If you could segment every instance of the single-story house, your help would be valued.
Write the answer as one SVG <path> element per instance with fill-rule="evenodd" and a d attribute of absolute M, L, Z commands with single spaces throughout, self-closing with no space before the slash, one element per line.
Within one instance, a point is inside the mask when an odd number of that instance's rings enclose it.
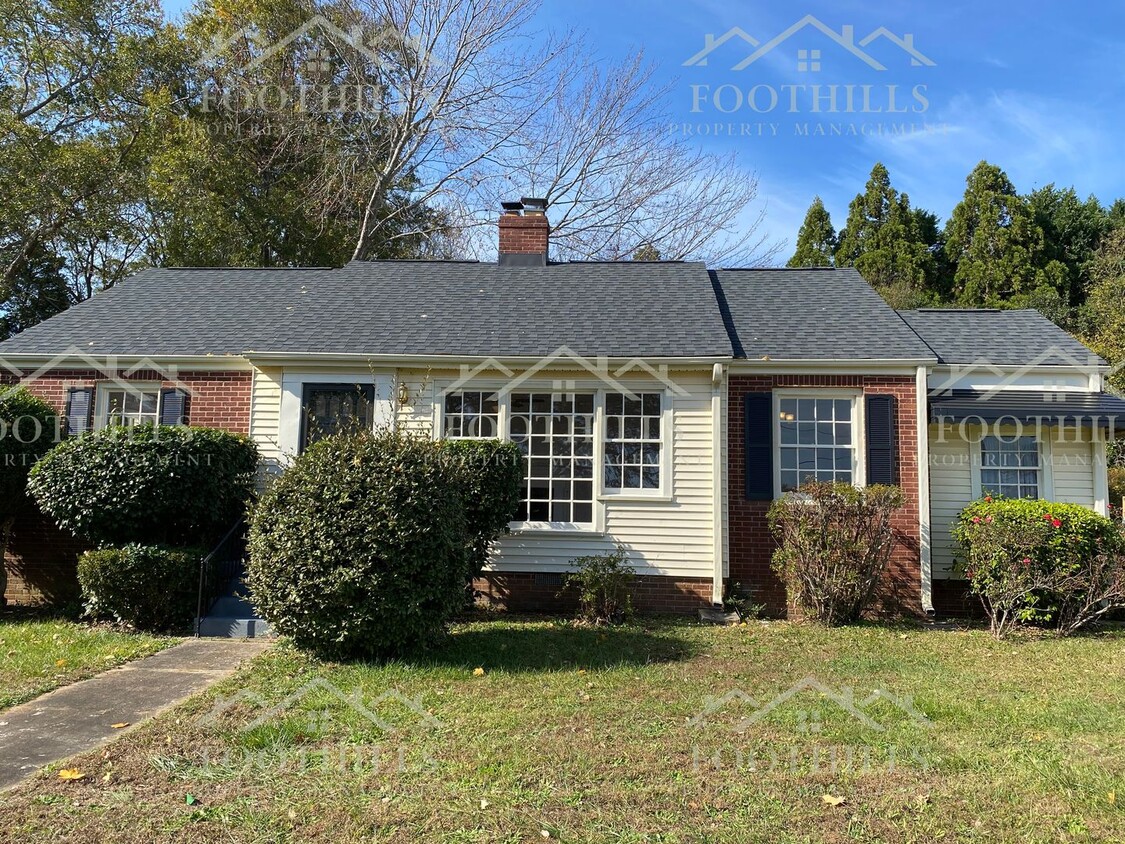
<path fill-rule="evenodd" d="M 263 455 L 263 483 L 343 419 L 445 437 L 503 437 L 521 445 L 527 479 L 521 509 L 478 587 L 489 599 L 516 608 L 549 608 L 574 558 L 624 545 L 639 576 L 635 603 L 644 610 L 684 611 L 721 601 L 725 583 L 738 582 L 776 611 L 784 608 L 784 594 L 770 568 L 769 503 L 811 478 L 901 485 L 906 502 L 893 521 L 900 540 L 885 585 L 884 606 L 909 613 L 955 610 L 963 589 L 953 578 L 949 523 L 982 490 L 1079 502 L 1106 511 L 1105 444 L 1125 403 L 1102 393 L 1108 365 L 1034 311 L 893 311 L 853 269 L 710 269 L 693 262 L 550 262 L 549 225 L 542 202 L 508 203 L 499 219 L 499 261 L 357 261 L 339 269 L 152 268 L 0 344 L 2 375 L 55 403 L 74 433 L 118 422 L 218 426 L 252 436 Z M 25 601 L 49 593 L 72 570 L 75 542 L 49 526 L 28 523 L 11 543 L 9 598 Z"/>

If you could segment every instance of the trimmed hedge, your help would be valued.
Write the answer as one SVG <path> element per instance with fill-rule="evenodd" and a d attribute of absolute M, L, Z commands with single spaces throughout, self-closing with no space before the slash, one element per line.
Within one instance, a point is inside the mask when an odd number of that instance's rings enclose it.
<path fill-rule="evenodd" d="M 990 496 L 970 504 L 961 513 L 952 532 L 963 550 L 957 569 L 968 579 L 971 589 L 981 600 L 995 634 L 1001 637 L 1018 622 L 1063 621 L 1072 630 L 1076 605 L 1085 603 L 1091 589 L 1117 588 L 1103 581 L 1116 576 L 1123 540 L 1121 529 L 1115 522 L 1081 505 L 1037 500 L 1008 499 Z"/>
<path fill-rule="evenodd" d="M 439 443 L 442 453 L 452 457 L 459 474 L 467 525 L 472 534 L 468 577 L 470 581 L 480 575 L 488 560 L 489 550 L 496 539 L 510 532 L 509 524 L 518 514 L 524 476 L 523 459 L 519 448 L 513 443 L 492 439 L 482 440 L 446 440 Z"/>
<path fill-rule="evenodd" d="M 27 486 L 43 512 L 79 537 L 101 546 L 134 543 L 184 546 L 205 545 L 216 541 L 242 514 L 253 493 L 258 459 L 257 449 L 247 437 L 216 429 L 173 426 L 141 426 L 133 427 L 111 427 L 64 441 L 34 466 Z"/>
<path fill-rule="evenodd" d="M 129 544 L 119 548 L 107 548 L 89 551 L 81 555 L 78 562 L 78 577 L 87 614 L 96 618 L 109 618 L 134 625 L 136 629 L 163 632 L 188 624 L 196 612 L 200 561 L 206 552 L 199 548 L 175 548 Z"/>
<path fill-rule="evenodd" d="M 427 439 L 382 432 L 374 434 L 338 435 L 321 440 L 300 456 L 263 496 L 251 519 L 247 580 L 258 609 L 279 633 L 292 637 L 296 644 L 329 659 L 382 658 L 407 653 L 435 639 L 463 604 L 470 538 L 457 461 L 450 461 L 445 446 Z"/>

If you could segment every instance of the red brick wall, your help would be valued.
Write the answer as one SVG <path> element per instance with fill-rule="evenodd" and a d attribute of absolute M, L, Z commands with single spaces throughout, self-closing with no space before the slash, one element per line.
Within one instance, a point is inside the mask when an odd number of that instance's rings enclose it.
<path fill-rule="evenodd" d="M 86 546 L 67 532 L 56 528 L 31 504 L 24 515 L 17 519 L 4 561 L 9 574 L 5 596 L 10 603 L 30 604 L 47 602 L 58 603 L 76 598 L 78 591 L 75 573 L 76 558 Z M 165 387 L 179 386 L 190 391 L 189 424 L 205 427 L 220 428 L 243 434 L 249 434 L 252 374 L 248 372 L 198 371 L 176 373 L 177 386 L 159 372 L 139 371 L 121 379 L 140 382 L 160 383 Z M 54 370 L 27 384 L 28 389 L 64 412 L 68 388 L 94 385 L 105 376 L 90 370 Z"/>
<path fill-rule="evenodd" d="M 573 612 L 577 600 L 571 595 L 558 596 L 563 587 L 560 582 L 550 582 L 546 577 L 529 572 L 507 573 L 487 573 L 473 583 L 482 603 L 513 611 Z M 693 613 L 696 609 L 711 606 L 711 578 L 679 578 L 641 575 L 637 577 L 633 589 L 633 606 L 637 611 L 656 613 Z"/>
<path fill-rule="evenodd" d="M 916 389 L 915 378 L 906 376 L 741 375 L 732 375 L 729 383 L 728 426 L 729 495 L 728 522 L 730 550 L 730 578 L 751 590 L 753 601 L 765 604 L 772 614 L 784 614 L 786 607 L 785 589 L 770 567 L 775 544 L 770 532 L 766 515 L 770 503 L 765 501 L 746 501 L 744 493 L 744 395 L 749 392 L 763 392 L 783 388 L 861 389 L 866 394 L 890 394 L 896 397 L 897 474 L 904 497 L 904 506 L 894 515 L 893 524 L 898 542 L 880 591 L 880 613 L 921 614 L 920 584 L 921 580 L 919 542 Z"/>
<path fill-rule="evenodd" d="M 546 215 L 534 214 L 523 215 L 506 213 L 499 217 L 499 254 L 544 254 L 548 253 L 550 228 Z"/>

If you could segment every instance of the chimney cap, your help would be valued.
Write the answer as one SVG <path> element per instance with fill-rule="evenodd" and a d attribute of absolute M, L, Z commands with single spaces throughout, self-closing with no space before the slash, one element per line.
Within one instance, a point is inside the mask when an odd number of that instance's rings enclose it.
<path fill-rule="evenodd" d="M 519 201 L 503 201 L 501 204 L 504 213 L 520 215 L 524 208 L 524 204 Z"/>
<path fill-rule="evenodd" d="M 520 203 L 528 211 L 535 213 L 545 213 L 548 206 L 547 200 L 544 198 L 522 197 Z"/>

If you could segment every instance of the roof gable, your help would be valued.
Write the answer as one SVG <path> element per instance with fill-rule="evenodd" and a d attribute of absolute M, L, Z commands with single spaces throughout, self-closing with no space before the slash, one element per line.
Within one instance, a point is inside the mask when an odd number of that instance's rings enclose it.
<path fill-rule="evenodd" d="M 711 275 L 731 333 L 736 356 L 754 360 L 844 360 L 867 361 L 910 360 L 933 361 L 934 354 L 853 268 L 715 270 Z"/>

